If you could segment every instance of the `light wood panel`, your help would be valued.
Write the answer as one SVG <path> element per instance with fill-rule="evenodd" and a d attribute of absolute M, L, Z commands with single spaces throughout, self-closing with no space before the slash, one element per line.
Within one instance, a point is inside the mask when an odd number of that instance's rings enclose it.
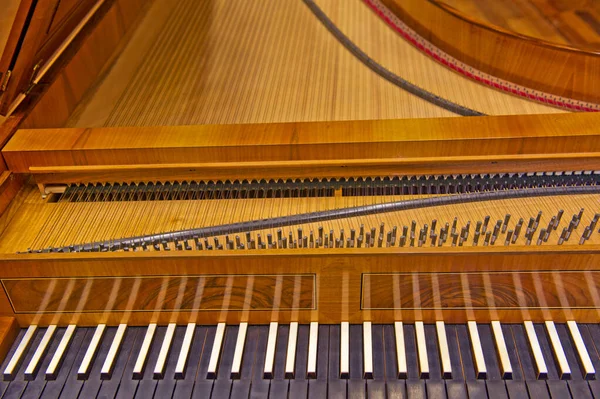
<path fill-rule="evenodd" d="M 407 24 L 434 45 L 452 56 L 478 70 L 529 88 L 569 98 L 596 103 L 600 102 L 599 95 L 600 83 L 595 77 L 600 69 L 600 54 L 593 52 L 539 41 L 492 26 L 480 23 L 436 1 L 414 1 L 382 0 L 386 5 Z"/>
<path fill-rule="evenodd" d="M 307 123 L 190 126 L 185 127 L 119 128 L 20 130 L 6 146 L 2 152 L 10 170 L 20 173 L 29 173 L 31 167 L 126 165 L 160 164 L 168 166 L 196 163 L 201 160 L 207 163 L 247 162 L 360 160 L 418 158 L 552 154 L 572 155 L 599 152 L 596 127 L 600 118 L 597 114 L 564 114 L 552 116 L 535 116 L 367 121 Z"/>
<path fill-rule="evenodd" d="M 76 111 L 66 126 L 93 127 L 97 126 L 172 125 L 399 118 L 445 116 L 453 115 L 405 92 L 377 75 L 360 62 L 335 39 L 302 2 L 267 1 L 263 2 L 212 1 L 168 3 L 172 10 L 166 23 L 161 17 L 155 25 L 148 18 L 144 21 L 106 78 Z M 320 5 L 343 31 L 372 57 L 394 72 L 435 93 L 478 110 L 494 114 L 548 113 L 559 111 L 554 108 L 529 102 L 479 85 L 449 71 L 416 50 L 391 30 L 359 0 L 346 2 L 318 1 Z"/>

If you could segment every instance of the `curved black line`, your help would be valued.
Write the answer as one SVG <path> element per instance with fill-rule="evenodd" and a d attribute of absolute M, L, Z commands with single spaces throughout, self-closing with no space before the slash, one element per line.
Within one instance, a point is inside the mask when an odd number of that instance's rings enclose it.
<path fill-rule="evenodd" d="M 112 240 L 39 250 L 32 252 L 83 252 L 113 250 L 165 242 L 172 242 L 176 240 L 188 240 L 194 238 L 205 238 L 252 231 L 346 218 L 414 209 L 486 201 L 561 195 L 571 195 L 600 193 L 600 185 L 556 187 L 533 188 L 440 196 L 353 207 L 299 214 L 274 218 L 234 223 L 229 224 L 132 237 Z"/>
<path fill-rule="evenodd" d="M 380 76 L 399 87 L 415 95 L 424 100 L 461 116 L 485 116 L 486 114 L 463 106 L 441 97 L 418 86 L 406 80 L 390 71 L 370 57 L 348 38 L 329 18 L 316 4 L 313 0 L 303 0 L 313 13 L 336 38 L 341 43 L 364 64 Z"/>

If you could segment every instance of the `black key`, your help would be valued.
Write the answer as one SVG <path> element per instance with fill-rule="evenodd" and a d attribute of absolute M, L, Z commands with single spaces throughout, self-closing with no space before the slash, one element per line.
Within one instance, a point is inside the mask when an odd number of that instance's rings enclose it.
<path fill-rule="evenodd" d="M 363 326 L 360 324 L 351 324 L 349 327 L 349 350 L 350 378 L 347 384 L 348 398 L 353 399 L 361 399 L 365 398 L 366 390 L 366 381 L 364 380 L 363 361 L 363 352 L 364 348 L 363 343 Z"/>
<path fill-rule="evenodd" d="M 487 391 L 485 381 L 481 380 L 477 380 L 473 360 L 473 358 L 467 325 L 455 325 L 459 349 L 461 356 L 463 367 L 463 373 L 465 380 L 469 399 L 480 398 L 487 399 Z"/>
<path fill-rule="evenodd" d="M 270 380 L 263 379 L 265 357 L 268 337 L 269 327 L 268 325 L 264 326 L 258 326 L 259 331 L 258 336 L 256 355 L 252 373 L 252 378 L 250 398 L 268 398 L 270 384 Z"/>
<path fill-rule="evenodd" d="M 107 327 L 101 341 L 89 373 L 87 380 L 85 380 L 79 396 L 81 398 L 95 398 L 97 395 L 102 383 L 101 374 L 101 369 L 109 350 L 116 332 L 116 327 Z"/>
<path fill-rule="evenodd" d="M 75 363 L 79 353 L 86 350 L 82 345 L 87 334 L 93 334 L 93 329 L 87 328 L 77 328 L 74 334 L 70 345 L 64 357 L 61 367 L 59 369 L 55 379 L 47 381 L 40 398 L 49 399 L 58 399 L 67 379 L 73 369 L 75 369 Z"/>
<path fill-rule="evenodd" d="M 309 325 L 298 325 L 298 332 L 296 348 L 295 369 L 294 379 L 289 380 L 289 399 L 296 399 L 307 398 L 308 392 L 308 382 L 306 378 L 306 371 L 308 356 Z"/>
<path fill-rule="evenodd" d="M 289 379 L 285 379 L 285 366 L 289 333 L 289 325 L 279 325 L 278 327 L 276 347 L 274 362 L 274 378 L 271 380 L 269 397 L 274 398 L 283 398 L 287 397 L 289 383 Z"/>
<path fill-rule="evenodd" d="M 165 369 L 164 378 L 158 381 L 154 397 L 158 399 L 168 398 L 172 397 L 177 380 L 175 378 L 175 370 L 183 342 L 183 340 L 186 330 L 186 326 L 177 326 L 173 338 Z"/>
<path fill-rule="evenodd" d="M 395 340 L 395 334 L 394 325 L 384 325 L 383 328 L 384 355 L 385 367 L 386 391 L 388 398 L 401 399 L 406 399 L 406 387 L 404 379 L 399 380 L 398 375 Z"/>
<path fill-rule="evenodd" d="M 182 379 L 178 379 L 176 382 L 173 398 L 191 398 L 194 386 L 194 383 L 200 360 L 203 353 L 204 345 L 206 337 L 206 328 L 201 326 L 196 326 L 186 365 L 185 371 Z"/>
<path fill-rule="evenodd" d="M 95 332 L 95 328 L 88 328 L 89 332 L 86 334 L 81 346 L 80 350 L 66 379 L 62 392 L 60 393 L 60 397 L 77 398 L 83 386 L 84 381 L 79 379 L 78 374 L 78 370 L 83 360 Z"/>
<path fill-rule="evenodd" d="M 367 396 L 369 399 L 374 398 L 385 398 L 385 358 L 384 347 L 383 326 L 381 325 L 372 324 L 372 349 L 373 371 L 373 378 L 366 381 L 367 385 Z M 352 343 L 350 348 L 354 347 L 354 343 Z"/>
<path fill-rule="evenodd" d="M 99 399 L 115 397 L 122 379 L 129 378 L 123 374 L 130 358 L 138 354 L 132 352 L 135 345 L 137 334 L 144 329 L 140 327 L 127 327 L 127 328 L 122 340 L 120 349 L 114 363 L 112 374 L 109 379 L 103 380 L 98 396 Z"/>
<path fill-rule="evenodd" d="M 432 398 L 446 398 L 446 390 L 445 383 L 442 379 L 441 363 L 440 354 L 438 347 L 438 340 L 436 326 L 432 324 L 426 324 L 424 326 L 428 359 L 429 367 L 429 378 L 425 382 L 427 393 L 427 397 Z"/>
<path fill-rule="evenodd" d="M 459 345 L 455 326 L 446 324 L 446 333 L 452 370 L 452 380 L 446 380 L 446 391 L 448 398 L 455 399 L 467 399 L 467 395 L 462 366 Z"/>
<path fill-rule="evenodd" d="M 165 334 L 167 327 L 165 326 L 158 326 L 155 331 L 152 343 L 146 361 L 142 378 L 139 382 L 135 397 L 144 398 L 152 398 L 154 394 L 158 381 L 153 378 L 154 371 L 154 367 L 157 361 Z"/>
<path fill-rule="evenodd" d="M 494 338 L 489 324 L 478 324 L 478 330 L 487 372 L 487 378 L 486 382 L 488 395 L 489 399 L 508 399 L 505 383 L 501 378 L 501 374 L 499 368 Z"/>
<path fill-rule="evenodd" d="M 308 393 L 310 398 L 327 398 L 327 384 L 329 373 L 328 367 L 329 361 L 328 359 L 329 355 L 329 342 L 330 326 L 326 325 L 318 325 L 318 340 L 317 363 L 317 375 L 316 379 L 310 379 L 308 382 Z"/>
<path fill-rule="evenodd" d="M 253 366 L 258 355 L 257 350 L 258 337 L 260 332 L 258 326 L 249 326 L 247 331 L 239 379 L 233 381 L 232 386 L 231 399 L 248 398 L 252 379 Z"/>
<path fill-rule="evenodd" d="M 209 326 L 205 327 L 206 332 L 202 352 L 196 373 L 196 377 L 192 393 L 192 398 L 197 399 L 204 399 L 210 397 L 214 381 L 206 378 L 213 344 L 216 331 L 216 326 Z"/>
<path fill-rule="evenodd" d="M 513 335 L 511 325 L 509 324 L 502 324 L 502 328 L 508 355 L 512 369 L 512 380 L 506 380 L 505 383 L 508 396 L 512 399 L 529 399 L 529 395 L 527 391 L 527 387 L 523 378 L 523 373 L 521 369 Z"/>
<path fill-rule="evenodd" d="M 346 398 L 347 388 L 347 380 L 340 378 L 340 339 L 341 335 L 340 331 L 341 329 L 340 325 L 331 325 L 329 328 L 329 338 L 328 373 L 329 377 L 328 382 L 328 397 L 331 399 Z"/>
<path fill-rule="evenodd" d="M 588 383 L 584 380 L 578 361 L 577 355 L 566 324 L 555 324 L 556 329 L 561 342 L 561 345 L 565 353 L 566 358 L 571 370 L 571 380 L 567 381 L 567 385 L 571 394 L 575 398 L 588 399 L 592 399 L 592 394 Z"/>
<path fill-rule="evenodd" d="M 33 398 L 37 399 L 45 387 L 46 381 L 45 372 L 67 328 L 57 328 L 46 352 L 45 356 L 42 360 L 34 379 L 28 383 L 26 388 L 21 397 L 26 399 Z"/>
<path fill-rule="evenodd" d="M 547 385 L 546 385 L 545 381 L 537 381 L 536 372 L 525 331 L 523 326 L 519 324 L 511 325 L 512 333 L 520 364 L 523 377 L 525 380 L 529 396 L 536 399 L 543 399 L 550 398 Z"/>
<path fill-rule="evenodd" d="M 226 328 L 222 350 L 217 371 L 217 378 L 213 384 L 212 397 L 215 398 L 228 398 L 230 395 L 232 383 L 231 376 L 231 371 L 239 327 L 238 326 L 228 325 Z"/>
<path fill-rule="evenodd" d="M 600 341 L 600 328 L 595 324 L 580 324 L 579 326 L 581 335 L 595 370 L 596 370 L 596 378 L 587 382 L 591 392 L 595 399 L 600 399 L 600 376 L 597 374 L 600 370 L 600 355 L 598 351 L 598 348 L 595 343 Z"/>
<path fill-rule="evenodd" d="M 426 391 L 425 382 L 420 379 L 420 372 L 418 360 L 418 353 L 416 343 L 416 338 L 414 325 L 410 325 L 404 324 L 404 335 L 408 374 L 406 384 L 406 390 L 408 399 L 426 398 Z"/>
<path fill-rule="evenodd" d="M 136 330 L 132 351 L 127 361 L 121 377 L 121 380 L 117 390 L 116 399 L 126 399 L 134 397 L 139 384 L 139 379 L 133 379 L 133 370 L 143 343 L 147 329 L 144 327 L 137 327 Z M 113 377 L 114 379 L 114 372 Z"/>

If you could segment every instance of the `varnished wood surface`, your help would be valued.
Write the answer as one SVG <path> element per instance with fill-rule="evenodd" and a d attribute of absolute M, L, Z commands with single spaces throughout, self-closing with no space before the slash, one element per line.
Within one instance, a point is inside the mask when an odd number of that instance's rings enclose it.
<path fill-rule="evenodd" d="M 99 10 L 95 18 L 89 22 L 89 26 L 80 34 L 59 63 L 44 81 L 41 89 L 35 91 L 22 122 L 21 127 L 37 128 L 63 125 L 89 89 L 94 85 L 95 81 L 103 76 L 109 68 L 113 58 L 117 57 L 124 43 L 138 21 L 138 17 L 143 14 L 151 3 L 138 0 L 115 0 L 109 2 L 110 7 Z"/>
<path fill-rule="evenodd" d="M 596 77 L 600 68 L 600 54 L 593 52 L 535 40 L 494 26 L 483 24 L 435 1 L 414 1 L 382 0 L 386 5 L 407 24 L 441 50 L 472 67 L 485 73 L 533 89 L 569 98 L 596 103 L 600 102 L 599 92 L 600 82 Z"/>
<path fill-rule="evenodd" d="M 524 35 L 550 42 L 598 50 L 600 49 L 600 5 L 597 1 L 589 0 L 570 1 L 552 0 L 507 0 L 503 1 L 487 0 L 438 0 L 440 3 L 444 3 L 475 19 Z"/>
<path fill-rule="evenodd" d="M 572 154 L 600 152 L 596 129 L 600 116 L 596 114 L 559 115 L 440 119 L 365 121 L 271 124 L 190 126 L 186 127 L 118 128 L 20 130 L 3 149 L 2 153 L 11 171 L 28 174 L 32 167 L 89 166 L 112 165 L 140 165 L 154 163 L 169 165 L 204 162 L 202 163 L 353 160 L 484 156 L 497 155 Z"/>
<path fill-rule="evenodd" d="M 19 330 L 19 325 L 14 317 L 0 317 L 0 358 L 4 359 L 4 358 L 10 349 L 14 341 L 18 334 Z"/>
<path fill-rule="evenodd" d="M 448 116 L 453 115 L 406 92 L 381 78 L 360 62 L 336 40 L 301 1 L 283 2 L 279 1 L 247 2 L 242 1 L 176 2 L 160 0 L 153 6 L 162 10 L 161 17 L 144 20 L 108 75 L 74 113 L 67 125 L 80 127 L 172 125 L 401 118 Z M 360 47 L 376 60 L 395 73 L 424 88 L 458 103 L 491 114 L 551 113 L 559 110 L 493 90 L 461 77 L 428 58 L 397 35 L 360 0 L 345 2 L 324 0 L 317 2 L 333 21 Z"/>
<path fill-rule="evenodd" d="M 165 303 L 176 303 L 187 290 L 179 289 L 182 280 L 175 279 L 172 287 L 161 285 L 171 293 L 168 298 L 166 292 L 155 294 L 164 300 L 147 310 L 118 312 L 102 311 L 86 313 L 47 312 L 41 308 L 32 313 L 15 315 L 21 325 L 54 323 L 63 324 L 75 322 L 79 325 L 94 325 L 100 322 L 115 324 L 126 322 L 132 325 L 173 322 L 184 323 L 190 321 L 213 324 L 219 321 L 234 323 L 245 321 L 264 324 L 273 320 L 328 323 L 373 321 L 382 322 L 423 320 L 427 322 L 438 320 L 454 322 L 498 320 L 508 322 L 576 319 L 581 322 L 598 322 L 600 305 L 596 285 L 581 286 L 577 298 L 567 295 L 559 297 L 560 307 L 549 307 L 553 299 L 548 296 L 546 305 L 540 307 L 516 306 L 507 309 L 495 304 L 482 308 L 434 309 L 428 308 L 384 309 L 361 309 L 361 299 L 370 295 L 373 286 L 362 284 L 365 273 L 438 274 L 438 281 L 444 282 L 445 273 L 462 274 L 468 279 L 483 272 L 498 275 L 508 272 L 536 276 L 541 264 L 552 280 L 542 282 L 564 287 L 574 280 L 570 277 L 584 275 L 589 282 L 588 272 L 597 275 L 598 245 L 581 250 L 561 250 L 557 247 L 533 248 L 518 253 L 502 248 L 449 248 L 440 252 L 427 248 L 416 250 L 400 255 L 397 249 L 388 248 L 356 251 L 342 250 L 306 250 L 301 253 L 285 252 L 266 255 L 253 251 L 230 256 L 215 252 L 136 254 L 45 254 L 1 257 L 0 277 L 4 280 L 11 279 L 47 278 L 39 287 L 62 287 L 66 302 L 73 301 L 83 307 L 94 295 L 78 296 L 79 290 L 67 289 L 72 278 L 91 289 L 95 283 L 85 277 L 100 277 L 129 301 L 136 301 L 143 291 L 119 291 L 127 276 L 134 278 L 139 275 L 159 277 L 189 275 L 188 281 L 194 281 L 193 275 L 221 273 L 250 275 L 307 274 L 316 274 L 316 310 L 286 310 L 273 303 L 270 310 L 229 309 L 231 301 L 240 302 L 231 298 L 232 291 L 224 291 L 220 309 L 200 311 L 162 309 Z M 460 297 L 470 297 L 479 302 L 488 301 L 492 292 L 476 284 L 472 286 L 462 284 L 453 292 Z M 518 279 L 525 292 L 538 294 L 535 281 L 531 279 Z M 4 290 L 0 298 L 2 314 L 14 315 Z M 41 288 L 24 299 L 36 304 L 48 291 Z M 245 285 L 244 296 L 254 297 L 253 285 Z M 283 290 L 272 298 L 283 298 Z M 195 298 L 198 286 L 190 295 Z M 111 302 L 95 305 L 107 307 Z M 103 277 L 115 277 L 109 281 Z M 428 293 L 424 286 L 423 295 Z"/>

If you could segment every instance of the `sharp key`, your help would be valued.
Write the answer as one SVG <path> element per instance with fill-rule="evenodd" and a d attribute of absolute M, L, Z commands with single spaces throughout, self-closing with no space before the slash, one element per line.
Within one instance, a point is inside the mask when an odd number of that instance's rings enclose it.
<path fill-rule="evenodd" d="M 417 321 L 415 324 L 415 329 L 418 358 L 420 374 L 421 379 L 429 379 L 429 366 L 424 326 L 423 322 Z"/>
<path fill-rule="evenodd" d="M 318 338 L 319 328 L 318 322 L 310 322 L 309 339 L 308 357 L 307 364 L 307 378 L 316 378 L 317 374 L 317 360 Z"/>
<path fill-rule="evenodd" d="M 118 354 L 127 328 L 127 324 L 120 324 L 118 327 L 106 358 L 101 369 L 101 379 L 110 379 L 112 375 L 113 368 Z"/>
<path fill-rule="evenodd" d="M 563 348 L 561 344 L 559 336 L 555 326 L 554 322 L 550 321 L 546 321 L 545 324 L 551 344 L 554 356 L 558 365 L 559 379 L 570 379 L 571 375 L 571 371 Z"/>
<path fill-rule="evenodd" d="M 531 349 L 536 367 L 538 379 L 547 379 L 548 371 L 536 333 L 534 326 L 532 321 L 524 321 L 524 325 L 529 344 Z"/>
<path fill-rule="evenodd" d="M 222 345 L 224 338 L 226 323 L 219 323 L 216 330 L 207 371 L 207 379 L 215 379 L 217 374 L 217 369 Z"/>
<path fill-rule="evenodd" d="M 363 374 L 365 379 L 373 379 L 373 364 L 372 341 L 372 326 L 371 322 L 364 322 L 363 325 Z"/>
<path fill-rule="evenodd" d="M 487 371 L 484 357 L 476 321 L 470 321 L 467 323 L 468 327 L 474 361 L 476 376 L 479 379 L 485 379 L 487 375 Z"/>
<path fill-rule="evenodd" d="M 241 364 L 242 364 L 244 348 L 245 344 L 248 326 L 248 322 L 243 322 L 239 324 L 238 334 L 236 340 L 234 355 L 230 374 L 232 379 L 236 379 L 240 377 Z"/>
<path fill-rule="evenodd" d="M 495 344 L 500 364 L 502 376 L 503 379 L 512 379 L 512 368 L 501 325 L 499 321 L 492 321 L 491 324 L 492 330 L 494 337 Z"/>
<path fill-rule="evenodd" d="M 13 380 L 20 364 L 34 336 L 37 329 L 37 325 L 30 325 L 23 336 L 11 358 L 3 373 L 4 380 L 8 381 Z"/>
<path fill-rule="evenodd" d="M 589 354 L 586 347 L 576 322 L 571 320 L 567 322 L 568 329 L 575 346 L 579 361 L 581 366 L 584 379 L 590 380 L 595 378 L 595 370 Z"/>
<path fill-rule="evenodd" d="M 96 329 L 80 366 L 77 373 L 77 379 L 87 379 L 90 371 L 93 360 L 98 350 L 100 342 L 106 328 L 106 324 L 99 324 Z"/>
<path fill-rule="evenodd" d="M 24 379 L 29 381 L 34 379 L 36 375 L 38 369 L 51 341 L 53 335 L 56 330 L 57 325 L 51 325 L 47 327 L 47 328 L 42 338 L 26 368 L 24 374 Z"/>
<path fill-rule="evenodd" d="M 287 347 L 286 355 L 285 368 L 285 378 L 289 378 L 293 379 L 295 374 L 294 372 L 295 368 L 296 348 L 297 344 L 298 330 L 298 322 L 291 322 L 289 327 L 289 331 Z"/>
<path fill-rule="evenodd" d="M 185 379 L 185 372 L 190 350 L 193 340 L 196 328 L 196 323 L 188 323 L 185 333 L 181 348 L 175 369 L 175 379 Z"/>
<path fill-rule="evenodd" d="M 274 364 L 277 336 L 278 322 L 271 322 L 269 326 L 268 338 L 263 373 L 263 378 L 268 379 L 273 379 Z"/>
<path fill-rule="evenodd" d="M 349 337 L 349 322 L 342 322 L 340 328 L 340 378 L 344 379 L 348 379 L 350 374 L 349 365 L 349 344 L 350 346 Z"/>
<path fill-rule="evenodd" d="M 403 324 L 402 322 L 394 322 L 395 335 L 396 351 L 396 355 L 398 374 L 398 378 L 407 378 L 408 371 L 407 368 L 407 363 L 405 345 L 404 335 Z"/>
<path fill-rule="evenodd" d="M 436 321 L 436 328 L 438 343 L 438 345 L 441 363 L 442 378 L 447 379 L 452 379 L 452 369 L 447 338 L 446 331 L 445 323 L 442 321 Z"/>
<path fill-rule="evenodd" d="M 133 379 L 140 379 L 143 377 L 144 369 L 146 361 L 152 342 L 157 327 L 157 323 L 151 323 L 148 327 L 141 347 L 137 357 L 135 365 L 133 371 Z"/>
<path fill-rule="evenodd" d="M 77 326 L 72 324 L 67 327 L 55 352 L 46 370 L 45 375 L 46 380 L 52 380 L 56 379 L 56 376 L 64 358 Z"/>
<path fill-rule="evenodd" d="M 164 378 L 165 367 L 167 360 L 171 347 L 176 327 L 176 323 L 169 323 L 166 330 L 155 367 L 153 375 L 154 379 L 160 379 Z"/>

